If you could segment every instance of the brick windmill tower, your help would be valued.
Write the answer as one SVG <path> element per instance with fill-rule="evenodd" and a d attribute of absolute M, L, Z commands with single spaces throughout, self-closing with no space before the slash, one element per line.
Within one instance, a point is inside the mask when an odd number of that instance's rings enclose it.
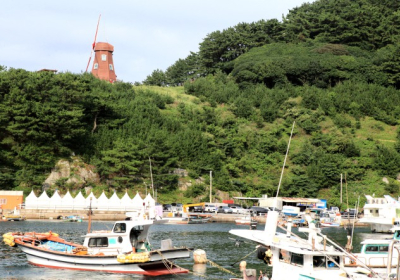
<path fill-rule="evenodd" d="M 114 46 L 108 43 L 104 42 L 100 42 L 96 43 L 98 28 L 100 20 L 100 14 L 98 22 L 94 41 L 92 45 L 92 49 L 88 64 L 86 69 L 86 73 L 90 64 L 91 58 L 94 50 L 95 55 L 93 65 L 91 72 L 93 75 L 102 80 L 106 80 L 112 83 L 116 81 L 117 77 L 115 73 L 113 58 Z"/>

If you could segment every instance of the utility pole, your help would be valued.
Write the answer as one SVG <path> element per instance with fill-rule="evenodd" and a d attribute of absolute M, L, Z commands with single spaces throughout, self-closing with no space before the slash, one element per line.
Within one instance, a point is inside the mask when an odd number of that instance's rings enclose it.
<path fill-rule="evenodd" d="M 209 194 L 210 199 L 210 203 L 212 203 L 212 171 L 210 171 L 210 196 Z"/>
<path fill-rule="evenodd" d="M 153 198 L 155 196 L 154 189 L 153 178 L 152 171 L 151 160 L 149 156 L 150 169 L 151 181 L 151 185 L 153 194 Z"/>
<path fill-rule="evenodd" d="M 340 203 L 341 205 L 343 201 L 342 200 L 342 190 L 343 186 L 342 183 L 343 179 L 343 175 L 341 172 L 340 187 Z"/>

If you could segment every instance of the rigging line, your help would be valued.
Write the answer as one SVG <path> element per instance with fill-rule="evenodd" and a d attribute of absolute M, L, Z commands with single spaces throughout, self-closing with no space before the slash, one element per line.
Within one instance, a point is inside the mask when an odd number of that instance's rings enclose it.
<path fill-rule="evenodd" d="M 291 132 L 290 137 L 289 139 L 286 153 L 283 165 L 280 178 L 278 186 L 277 195 L 276 193 L 276 198 L 278 198 L 280 188 L 285 167 L 288 154 L 291 140 L 292 137 L 295 124 L 295 120 L 293 123 Z"/>
<path fill-rule="evenodd" d="M 233 266 L 238 262 L 245 259 L 258 250 L 258 245 L 255 250 L 252 251 L 242 258 L 236 261 L 232 264 L 230 265 Z"/>

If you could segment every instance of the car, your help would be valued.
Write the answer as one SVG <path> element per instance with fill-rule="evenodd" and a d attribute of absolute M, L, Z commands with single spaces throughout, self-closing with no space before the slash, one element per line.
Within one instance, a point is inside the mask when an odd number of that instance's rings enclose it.
<path fill-rule="evenodd" d="M 243 208 L 244 207 L 236 206 L 230 206 L 230 209 L 231 207 L 233 213 L 240 214 L 245 214 L 247 212 L 249 212 L 245 210 L 248 210 Z"/>
<path fill-rule="evenodd" d="M 193 212 L 198 212 L 202 213 L 204 209 L 203 210 L 203 206 L 193 206 Z"/>
<path fill-rule="evenodd" d="M 233 213 L 231 208 L 227 206 L 219 206 L 217 212 L 220 213 L 231 214 Z"/>
<path fill-rule="evenodd" d="M 347 211 L 341 212 L 341 217 L 345 219 L 351 219 L 358 218 L 360 217 L 360 213 L 358 213 L 357 212 L 356 209 L 348 209 Z M 355 214 L 357 213 L 357 215 Z"/>
<path fill-rule="evenodd" d="M 172 211 L 172 205 L 170 204 L 163 204 L 163 211 Z"/>
<path fill-rule="evenodd" d="M 265 214 L 269 212 L 269 209 L 262 207 L 257 206 L 253 206 L 248 210 L 254 215 Z"/>
<path fill-rule="evenodd" d="M 210 212 L 215 212 L 217 211 L 217 207 L 213 204 L 205 204 L 204 211 L 207 212 L 212 213 Z"/>

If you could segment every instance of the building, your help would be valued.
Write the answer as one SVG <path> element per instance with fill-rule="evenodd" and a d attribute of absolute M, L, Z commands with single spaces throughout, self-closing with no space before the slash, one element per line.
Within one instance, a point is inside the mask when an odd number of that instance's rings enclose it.
<path fill-rule="evenodd" d="M 8 210 L 21 209 L 21 207 L 23 203 L 23 191 L 4 191 L 0 190 L 0 209 L 3 210 Z"/>
<path fill-rule="evenodd" d="M 303 211 L 307 208 L 314 207 L 321 207 L 321 201 L 320 199 L 310 198 L 302 198 L 282 197 L 263 197 L 263 198 L 259 200 L 259 205 L 262 207 L 267 207 L 274 208 L 274 207 L 279 210 L 283 210 L 283 206 L 293 206 L 300 207 L 301 211 Z"/>

